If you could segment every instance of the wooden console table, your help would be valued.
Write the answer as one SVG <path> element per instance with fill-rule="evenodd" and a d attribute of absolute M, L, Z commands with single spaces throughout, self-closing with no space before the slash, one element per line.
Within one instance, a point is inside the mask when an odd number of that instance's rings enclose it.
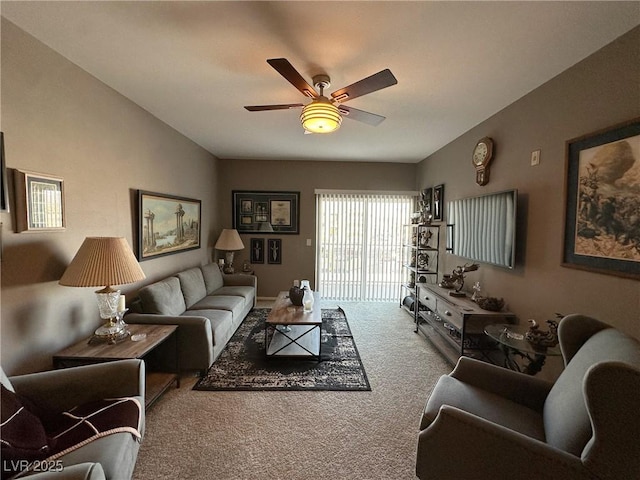
<path fill-rule="evenodd" d="M 53 366 L 57 369 L 112 361 L 124 359 L 145 359 L 146 385 L 145 405 L 148 409 L 167 389 L 174 381 L 178 389 L 180 385 L 177 345 L 177 325 L 158 325 L 134 324 L 126 326 L 131 335 L 147 335 L 143 340 L 134 341 L 129 337 L 116 344 L 103 343 L 95 344 L 89 344 L 89 339 L 85 339 L 59 352 L 53 356 Z M 167 368 L 167 361 L 172 367 Z M 167 346 L 159 348 L 162 344 Z"/>
<path fill-rule="evenodd" d="M 444 289 L 434 284 L 417 284 L 417 299 L 416 332 L 420 331 L 431 341 L 452 364 L 456 363 L 459 357 L 464 355 L 488 359 L 488 352 L 495 349 L 495 345 L 485 333 L 484 328 L 488 325 L 498 323 L 514 323 L 516 318 L 512 312 L 493 312 L 481 309 L 477 304 L 466 297 L 454 297 L 449 295 L 450 289 Z"/>

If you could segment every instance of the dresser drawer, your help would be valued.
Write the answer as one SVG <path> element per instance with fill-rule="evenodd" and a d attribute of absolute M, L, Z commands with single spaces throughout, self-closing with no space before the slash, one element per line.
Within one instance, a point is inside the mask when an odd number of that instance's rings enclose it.
<path fill-rule="evenodd" d="M 425 288 L 420 288 L 418 296 L 419 296 L 420 303 L 427 307 L 429 309 L 436 313 L 437 309 L 437 303 L 435 295 Z"/>
<path fill-rule="evenodd" d="M 457 311 L 453 305 L 437 297 L 436 306 L 436 311 L 438 315 L 442 318 L 442 320 L 455 326 L 459 330 L 463 330 L 463 315 Z"/>

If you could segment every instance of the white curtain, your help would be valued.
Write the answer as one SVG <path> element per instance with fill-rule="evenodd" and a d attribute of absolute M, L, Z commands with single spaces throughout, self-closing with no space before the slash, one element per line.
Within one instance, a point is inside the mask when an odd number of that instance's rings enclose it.
<path fill-rule="evenodd" d="M 317 190 L 316 195 L 317 210 L 316 288 L 324 298 L 338 300 L 363 301 L 394 301 L 398 299 L 400 284 L 402 280 L 401 258 L 402 250 L 402 225 L 410 222 L 410 215 L 415 210 L 416 192 L 385 192 L 381 193 L 321 191 Z"/>

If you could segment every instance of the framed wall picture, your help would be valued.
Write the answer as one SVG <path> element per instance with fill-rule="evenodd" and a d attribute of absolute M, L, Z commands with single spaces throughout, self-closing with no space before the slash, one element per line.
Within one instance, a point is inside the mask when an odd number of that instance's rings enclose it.
<path fill-rule="evenodd" d="M 3 132 L 0 132 L 0 211 L 9 212 L 9 204 L 8 187 L 7 172 L 5 160 L 4 140 L 4 136 Z"/>
<path fill-rule="evenodd" d="M 299 192 L 240 191 L 234 190 L 232 194 L 233 218 L 233 227 L 240 233 L 262 233 L 299 234 Z"/>
<path fill-rule="evenodd" d="M 264 238 L 250 238 L 250 246 L 251 250 L 250 255 L 250 262 L 253 264 L 259 264 L 264 263 L 265 259 L 265 245 Z"/>
<path fill-rule="evenodd" d="M 640 188 L 640 118 L 571 140 L 566 143 L 565 227 L 562 266 L 633 278 L 640 279 L 640 231 L 635 220 L 640 204 L 638 193 Z"/>
<path fill-rule="evenodd" d="M 16 232 L 62 231 L 66 228 L 65 219 L 64 182 L 62 178 L 40 173 L 31 172 L 15 169 L 14 178 L 16 198 Z"/>
<path fill-rule="evenodd" d="M 425 188 L 420 195 L 420 202 L 419 200 L 421 210 L 423 214 L 425 221 L 429 221 L 433 218 L 432 207 L 432 198 L 433 192 L 432 188 Z"/>
<path fill-rule="evenodd" d="M 201 200 L 144 191 L 138 191 L 138 261 L 200 248 L 201 244 Z"/>
<path fill-rule="evenodd" d="M 267 244 L 267 263 L 272 264 L 282 264 L 282 243 L 281 239 L 268 239 Z"/>
<path fill-rule="evenodd" d="M 433 220 L 436 221 L 442 221 L 444 218 L 444 183 L 433 188 L 432 208 Z"/>

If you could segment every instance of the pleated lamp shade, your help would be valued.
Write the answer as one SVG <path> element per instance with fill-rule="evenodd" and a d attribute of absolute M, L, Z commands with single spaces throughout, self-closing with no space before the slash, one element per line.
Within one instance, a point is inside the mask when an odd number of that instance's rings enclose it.
<path fill-rule="evenodd" d="M 128 284 L 144 279 L 145 275 L 126 240 L 124 237 L 87 237 L 83 243 L 58 283 L 65 286 L 80 287 L 95 287 Z"/>

